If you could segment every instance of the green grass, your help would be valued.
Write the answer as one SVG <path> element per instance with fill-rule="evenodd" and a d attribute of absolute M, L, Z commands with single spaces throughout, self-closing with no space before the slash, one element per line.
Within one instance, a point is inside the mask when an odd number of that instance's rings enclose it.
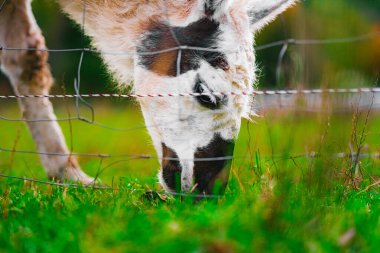
<path fill-rule="evenodd" d="M 359 165 L 359 174 L 355 176 L 351 173 L 353 166 L 351 159 L 331 157 L 335 152 L 349 151 L 349 142 L 355 148 L 355 137 L 361 137 L 363 127 L 365 132 L 362 152 L 370 153 L 379 150 L 380 139 L 379 130 L 380 119 L 375 114 L 371 114 L 367 125 L 365 113 L 358 115 L 358 120 L 353 120 L 353 114 L 291 113 L 270 112 L 250 123 L 244 121 L 235 152 L 235 158 L 226 195 L 220 199 L 195 202 L 190 198 L 147 199 L 144 194 L 148 190 L 160 190 L 156 178 L 158 163 L 154 160 L 127 160 L 117 157 L 104 159 L 84 157 L 79 158 L 83 169 L 91 175 L 95 175 L 99 169 L 106 169 L 99 175 L 104 183 L 120 189 L 115 191 L 103 190 L 62 188 L 6 179 L 0 180 L 0 252 L 338 252 L 376 252 L 380 238 L 380 195 L 377 187 L 373 186 L 380 174 L 379 160 L 363 159 Z M 62 124 L 66 137 L 75 152 L 86 153 L 134 154 L 155 154 L 146 129 L 116 132 L 81 122 L 74 122 Z M 144 122 L 135 107 L 118 101 L 112 104 L 104 103 L 95 104 L 96 120 L 107 125 L 120 128 L 140 125 Z M 0 171 L 7 174 L 46 179 L 42 168 L 36 155 L 0 153 Z M 35 150 L 30 135 L 22 123 L 0 121 L 0 146 L 20 150 Z M 14 102 L 0 107 L 0 114 L 12 117 L 19 114 Z M 320 157 L 316 159 L 290 156 L 319 150 Z M 67 110 L 64 105 L 60 105 L 58 111 L 59 118 L 67 116 Z"/>

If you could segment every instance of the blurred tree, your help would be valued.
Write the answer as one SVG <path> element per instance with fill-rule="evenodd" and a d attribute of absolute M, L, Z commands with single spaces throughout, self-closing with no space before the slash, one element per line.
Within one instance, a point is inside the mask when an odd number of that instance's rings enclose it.
<path fill-rule="evenodd" d="M 52 1 L 43 0 L 33 1 L 33 9 L 39 24 L 45 36 L 49 48 L 54 49 L 81 48 L 90 48 L 90 41 L 87 37 L 83 35 L 81 27 L 68 19 L 59 9 L 58 5 Z M 81 70 L 81 92 L 87 93 L 104 92 L 111 89 L 110 78 L 102 61 L 98 55 L 93 53 L 85 53 Z M 61 52 L 50 54 L 50 62 L 52 66 L 53 75 L 56 79 L 56 86 L 64 86 L 69 93 L 74 91 L 74 79 L 76 79 L 78 74 L 78 69 L 81 52 Z"/>
<path fill-rule="evenodd" d="M 290 45 L 282 65 L 281 79 L 276 81 L 276 70 L 278 57 L 281 47 L 273 48 L 258 52 L 258 60 L 262 66 L 259 84 L 261 88 L 294 88 L 298 86 L 311 87 L 329 86 L 333 87 L 364 86 L 374 85 L 380 73 L 380 51 L 379 36 L 371 39 L 349 43 L 317 45 Z M 380 32 L 379 21 L 380 9 L 375 8 L 379 3 L 378 1 L 310 0 L 304 2 L 288 12 L 280 19 L 264 30 L 258 37 L 257 44 L 263 44 L 273 41 L 290 38 L 303 39 L 330 39 L 352 37 L 365 34 Z"/>

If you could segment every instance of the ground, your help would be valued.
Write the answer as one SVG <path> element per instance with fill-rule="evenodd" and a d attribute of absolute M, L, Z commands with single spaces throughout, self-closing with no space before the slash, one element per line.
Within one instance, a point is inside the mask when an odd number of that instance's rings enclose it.
<path fill-rule="evenodd" d="M 173 197 L 162 194 L 145 194 L 150 190 L 161 191 L 156 178 L 158 164 L 155 159 L 133 159 L 125 155 L 155 155 L 146 129 L 137 127 L 144 124 L 136 104 L 115 100 L 98 99 L 93 101 L 96 121 L 109 126 L 128 129 L 117 131 L 78 121 L 60 123 L 74 152 L 116 155 L 110 158 L 80 157 L 83 169 L 92 176 L 99 175 L 104 185 L 114 186 L 115 190 L 101 190 L 52 186 L 11 179 L 0 179 L 0 252 L 229 252 L 376 252 L 380 238 L 380 194 L 376 183 L 380 172 L 379 159 L 364 157 L 359 161 L 345 157 L 337 157 L 336 153 L 354 151 L 373 154 L 379 149 L 380 137 L 378 128 L 380 121 L 376 112 L 351 112 L 330 114 L 326 113 L 287 112 L 283 110 L 264 112 L 252 122 L 243 121 L 242 129 L 236 147 L 230 180 L 225 197 L 198 201 L 190 197 Z M 36 155 L 4 152 L 0 152 L 0 172 L 6 174 L 46 180 L 43 170 Z M 0 147 L 18 150 L 34 150 L 34 146 L 24 124 L 2 120 L 0 126 Z M 15 118 L 19 115 L 15 101 L 6 101 L 0 108 L 0 115 Z M 73 101 L 55 101 L 59 118 L 66 117 L 69 109 L 74 116 Z M 90 117 L 84 106 L 81 110 L 84 116 Z M 301 154 L 315 154 L 312 158 Z"/>

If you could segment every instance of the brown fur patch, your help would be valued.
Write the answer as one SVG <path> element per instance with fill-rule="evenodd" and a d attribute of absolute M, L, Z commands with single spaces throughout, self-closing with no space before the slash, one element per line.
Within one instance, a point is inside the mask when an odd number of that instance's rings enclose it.
<path fill-rule="evenodd" d="M 48 61 L 48 52 L 44 51 L 32 50 L 24 53 L 20 60 L 20 64 L 23 69 L 21 76 L 21 80 L 31 85 L 49 89 L 52 85 L 53 79 L 51 75 L 50 66 L 47 61 Z M 40 49 L 44 48 L 44 44 L 42 36 L 34 33 L 32 36 L 36 38 L 36 43 L 29 46 L 29 48 L 33 48 Z"/>

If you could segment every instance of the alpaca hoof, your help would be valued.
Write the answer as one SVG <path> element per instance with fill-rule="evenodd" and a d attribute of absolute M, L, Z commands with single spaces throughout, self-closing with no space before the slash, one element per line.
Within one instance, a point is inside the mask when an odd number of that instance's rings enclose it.
<path fill-rule="evenodd" d="M 99 178 L 95 178 L 91 177 L 86 174 L 81 170 L 79 169 L 75 169 L 77 170 L 71 171 L 71 173 L 67 173 L 66 178 L 67 179 L 74 181 L 80 184 L 88 186 L 89 185 L 101 185 L 101 181 Z"/>
<path fill-rule="evenodd" d="M 86 186 L 94 185 L 101 185 L 102 183 L 100 179 L 98 178 L 94 178 L 89 176 L 80 169 L 81 168 L 75 167 L 69 167 L 59 171 L 61 172 L 59 173 L 49 173 L 48 176 L 51 180 L 56 181 L 62 182 L 69 181 Z"/>

